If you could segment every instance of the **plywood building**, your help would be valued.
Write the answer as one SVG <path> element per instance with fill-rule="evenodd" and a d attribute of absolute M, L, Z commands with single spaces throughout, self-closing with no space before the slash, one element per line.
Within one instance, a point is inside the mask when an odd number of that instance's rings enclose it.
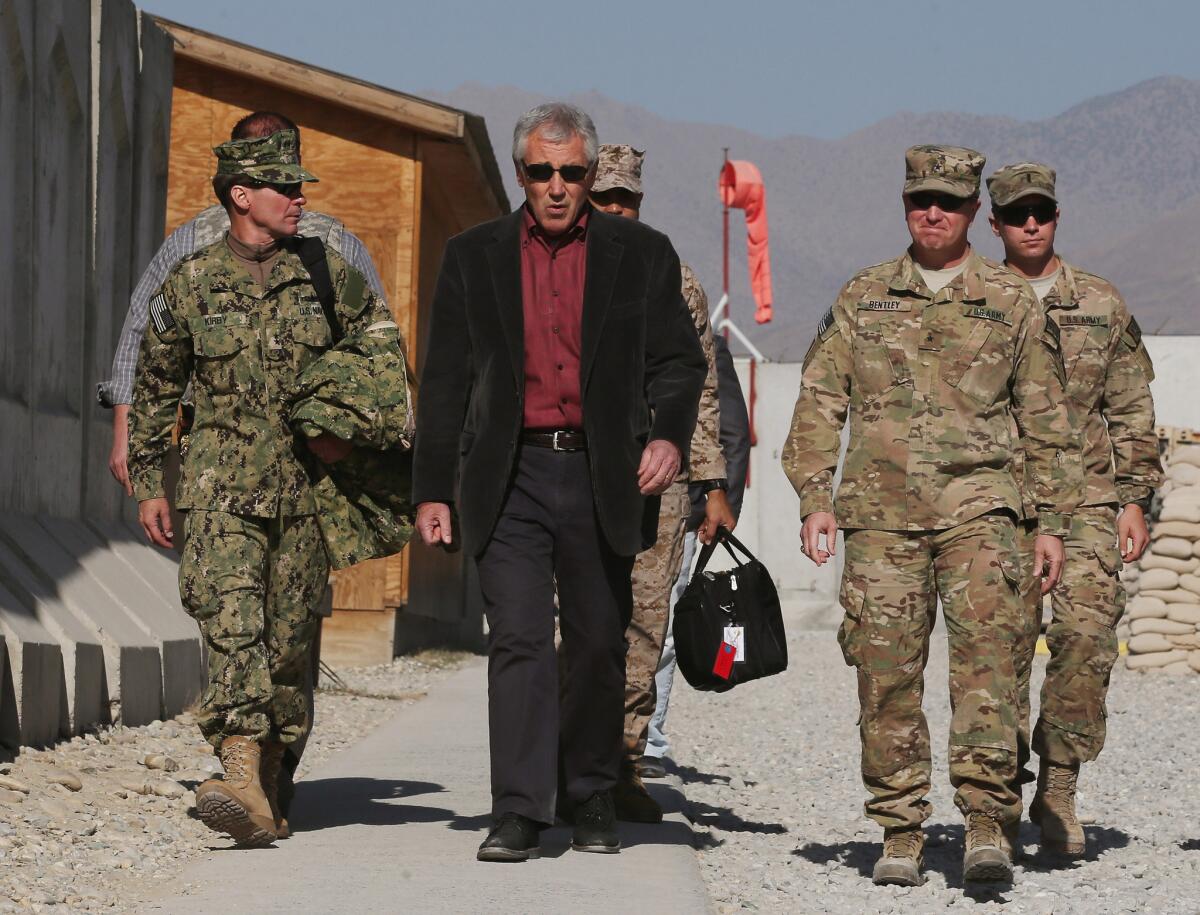
<path fill-rule="evenodd" d="M 304 164 L 322 180 L 305 188 L 309 208 L 335 216 L 365 243 L 380 274 L 391 309 L 408 342 L 410 358 L 418 374 L 433 286 L 444 243 L 451 235 L 505 212 L 509 206 L 481 117 L 324 70 L 161 19 L 154 21 L 176 41 L 167 198 L 168 232 L 214 202 L 210 181 L 215 166 L 211 148 L 228 139 L 232 125 L 245 114 L 258 109 L 277 111 L 293 119 L 301 129 Z M 480 629 L 463 559 L 411 546 L 404 554 L 334 574 L 334 617 L 324 629 L 325 651 L 337 662 L 389 660 L 393 648 L 431 637 L 466 643 L 478 638 Z"/>

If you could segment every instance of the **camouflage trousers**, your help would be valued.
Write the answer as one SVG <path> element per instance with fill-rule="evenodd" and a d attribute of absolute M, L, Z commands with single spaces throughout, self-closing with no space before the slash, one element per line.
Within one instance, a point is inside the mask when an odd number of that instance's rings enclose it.
<path fill-rule="evenodd" d="M 670 595 L 682 563 L 686 520 L 691 508 L 687 481 L 676 481 L 661 496 L 657 540 L 654 546 L 637 555 L 632 574 L 633 610 L 627 631 L 624 741 L 626 758 L 636 759 L 644 754 L 650 721 L 657 703 L 655 676 L 663 650 L 670 614 Z"/>
<path fill-rule="evenodd" d="M 1046 636 L 1050 656 L 1042 689 L 1040 715 L 1030 739 L 1030 673 L 1042 616 L 1042 603 L 1032 561 L 1033 532 L 1021 537 L 1022 564 L 1027 580 L 1022 590 L 1026 596 L 1027 620 L 1017 662 L 1022 755 L 1027 759 L 1030 745 L 1043 761 L 1069 767 L 1096 759 L 1106 740 L 1106 697 L 1112 669 L 1119 655 L 1115 628 L 1125 610 L 1125 591 L 1118 578 L 1121 564 L 1116 525 L 1117 510 L 1112 505 L 1084 506 L 1073 513 L 1070 534 L 1064 541 L 1066 559 L 1062 580 L 1051 595 L 1052 617 Z"/>
<path fill-rule="evenodd" d="M 862 750 L 862 778 L 871 798 L 865 804 L 866 815 L 883 826 L 916 826 L 928 818 L 932 767 L 928 727 L 922 708 L 925 667 L 939 594 L 948 634 L 950 702 L 949 767 L 957 806 L 963 813 L 984 812 L 1006 824 L 1020 817 L 1020 796 L 1012 790 L 1016 766 L 1016 682 L 1012 646 L 1023 618 L 1018 589 L 1020 578 L 1015 523 L 1008 515 L 990 513 L 947 530 L 923 532 L 852 530 L 845 532 L 845 566 L 840 597 L 846 615 L 837 636 L 847 663 L 857 669 Z"/>
<path fill-rule="evenodd" d="M 321 621 L 316 612 L 328 579 L 328 563 L 315 516 L 261 519 L 215 511 L 192 510 L 187 513 L 180 581 L 182 604 L 199 625 L 208 653 L 207 685 L 200 705 L 199 724 L 206 739 L 216 747 L 228 736 L 250 736 L 261 742 L 269 738 L 288 744 L 303 740 L 312 725 L 307 686 L 311 681 L 311 649 Z"/>

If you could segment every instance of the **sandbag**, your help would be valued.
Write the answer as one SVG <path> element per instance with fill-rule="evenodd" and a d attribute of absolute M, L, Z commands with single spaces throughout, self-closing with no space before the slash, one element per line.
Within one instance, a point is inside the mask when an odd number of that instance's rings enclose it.
<path fill-rule="evenodd" d="M 1166 479 L 1178 486 L 1189 486 L 1200 485 L 1200 466 L 1184 463 L 1174 463 L 1166 471 Z"/>
<path fill-rule="evenodd" d="M 1196 594 L 1198 599 L 1200 599 L 1200 577 L 1193 573 L 1188 573 L 1183 575 L 1179 576 L 1179 586 L 1188 590 Z M 1167 570 L 1157 570 L 1161 572 Z"/>
<path fill-rule="evenodd" d="M 1146 654 L 1170 651 L 1173 647 L 1169 641 L 1162 635 L 1158 633 L 1142 633 L 1144 634 L 1133 635 L 1129 641 L 1128 648 L 1131 654 Z"/>
<path fill-rule="evenodd" d="M 1143 572 L 1149 569 L 1160 568 L 1166 568 L 1180 574 L 1194 571 L 1200 567 L 1200 556 L 1194 556 L 1184 559 L 1162 556 L 1152 552 L 1145 555 L 1139 564 Z"/>
<path fill-rule="evenodd" d="M 1182 660 L 1162 666 L 1157 672 L 1172 675 L 1190 675 L 1194 672 L 1186 660 Z"/>
<path fill-rule="evenodd" d="M 1144 590 L 1139 593 L 1138 597 L 1145 596 L 1154 597 L 1163 600 L 1166 604 L 1179 603 L 1186 603 L 1191 604 L 1196 602 L 1197 595 L 1189 590 L 1181 588 L 1177 588 L 1172 590 Z"/>
<path fill-rule="evenodd" d="M 1168 605 L 1163 601 L 1156 598 L 1148 598 L 1142 594 L 1136 597 L 1127 604 L 1126 616 L 1131 620 L 1149 618 L 1160 618 L 1169 617 Z"/>
<path fill-rule="evenodd" d="M 1189 464 L 1200 468 L 1200 446 L 1194 445 L 1181 445 L 1169 454 L 1169 466 L 1173 467 L 1180 464 Z"/>
<path fill-rule="evenodd" d="M 1194 523 L 1183 521 L 1160 521 L 1153 526 L 1151 533 L 1151 540 L 1157 540 L 1167 536 L 1176 537 L 1192 541 L 1200 540 L 1200 523 Z"/>
<path fill-rule="evenodd" d="M 1195 650 L 1188 653 L 1188 660 L 1187 658 L 1190 667 L 1195 671 L 1200 672 L 1200 650 Z"/>
<path fill-rule="evenodd" d="M 1167 569 L 1156 568 L 1145 570 L 1138 579 L 1139 591 L 1156 590 L 1170 590 L 1178 587 L 1180 582 L 1180 576 L 1177 572 Z"/>
<path fill-rule="evenodd" d="M 1166 618 L 1173 621 L 1189 624 L 1195 626 L 1200 626 L 1200 604 L 1190 604 L 1174 603 L 1165 607 Z"/>
<path fill-rule="evenodd" d="M 1170 634 L 1166 635 L 1167 639 L 1173 646 L 1190 650 L 1200 648 L 1200 635 L 1194 632 L 1187 634 Z"/>
<path fill-rule="evenodd" d="M 1164 537 L 1154 543 L 1154 553 L 1159 556 L 1187 559 L 1193 557 L 1193 543 L 1182 538 L 1170 537 Z"/>
<path fill-rule="evenodd" d="M 1196 625 L 1175 621 L 1168 618 L 1141 618 L 1131 621 L 1131 634 L 1135 636 L 1145 633 L 1155 633 L 1168 636 L 1175 635 L 1196 635 Z"/>
<path fill-rule="evenodd" d="M 1181 649 L 1171 649 L 1173 650 L 1144 654 L 1129 654 L 1126 658 L 1126 667 L 1130 669 L 1150 669 L 1162 667 L 1169 664 L 1188 660 L 1189 653 Z"/>

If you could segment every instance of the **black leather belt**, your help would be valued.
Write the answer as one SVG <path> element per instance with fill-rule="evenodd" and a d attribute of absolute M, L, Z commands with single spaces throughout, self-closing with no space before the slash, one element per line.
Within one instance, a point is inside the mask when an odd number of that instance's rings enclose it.
<path fill-rule="evenodd" d="M 564 452 L 585 450 L 587 446 L 586 436 L 582 431 L 566 430 L 559 430 L 555 431 L 523 431 L 522 440 L 525 444 Z"/>

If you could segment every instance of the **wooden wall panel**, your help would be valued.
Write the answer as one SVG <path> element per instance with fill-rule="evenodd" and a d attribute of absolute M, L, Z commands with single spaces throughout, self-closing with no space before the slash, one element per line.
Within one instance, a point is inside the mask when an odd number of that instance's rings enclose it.
<path fill-rule="evenodd" d="M 35 81 L 34 0 L 2 0 L 0 8 L 0 211 L 8 216 L 0 220 L 0 426 L 9 444 L 0 450 L 0 505 L 5 511 L 28 512 L 34 511 L 33 462 L 27 449 L 33 438 L 33 422 L 29 409 L 33 352 L 32 341 L 33 263 L 32 236 L 28 219 L 21 216 L 32 213 L 34 178 L 33 86 Z"/>

